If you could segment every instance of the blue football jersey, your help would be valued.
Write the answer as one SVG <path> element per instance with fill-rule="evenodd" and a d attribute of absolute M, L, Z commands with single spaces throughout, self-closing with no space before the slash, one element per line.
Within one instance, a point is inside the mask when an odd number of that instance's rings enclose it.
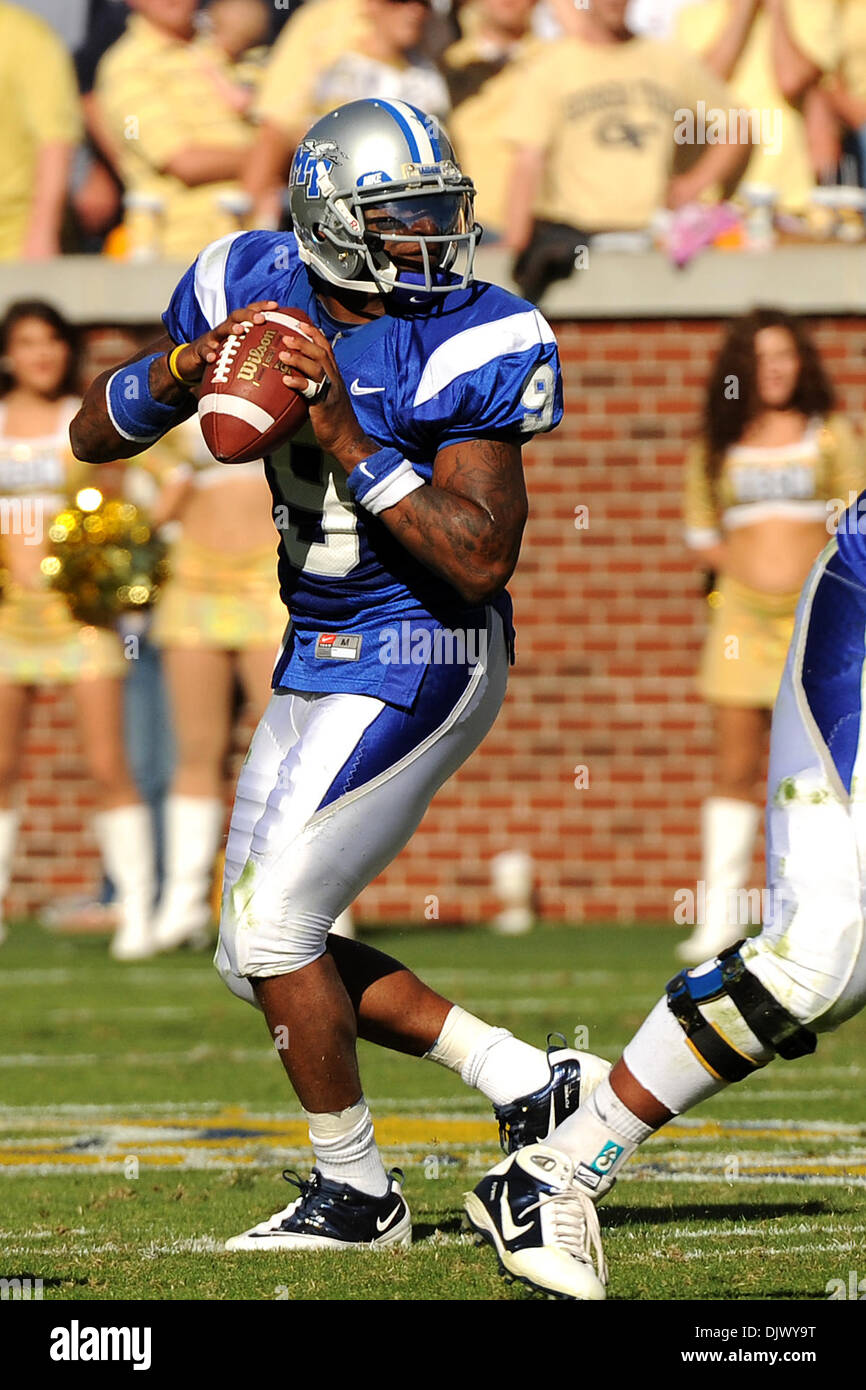
<path fill-rule="evenodd" d="M 498 287 L 480 281 L 446 296 L 401 298 L 381 318 L 356 326 L 335 323 L 319 304 L 291 233 L 254 231 L 227 236 L 205 248 L 180 282 L 162 319 L 174 342 L 190 341 L 223 321 L 233 310 L 267 299 L 305 312 L 330 340 L 362 430 L 382 446 L 397 448 L 426 482 L 431 481 L 435 456 L 443 446 L 476 438 L 524 441 L 559 424 L 562 414 L 562 382 L 554 333 L 535 307 Z M 409 706 L 423 675 L 423 665 L 382 661 L 383 634 L 408 621 L 413 628 L 484 628 L 484 614 L 467 606 L 452 587 L 410 554 L 379 519 L 353 503 L 342 466 L 319 449 L 310 425 L 264 460 L 280 538 L 278 568 L 281 597 L 291 613 L 291 635 L 275 671 L 275 684 L 306 690 L 352 690 Z M 334 633 L 352 635 L 337 659 L 320 638 Z M 510 601 L 505 594 L 497 604 L 510 631 Z"/>

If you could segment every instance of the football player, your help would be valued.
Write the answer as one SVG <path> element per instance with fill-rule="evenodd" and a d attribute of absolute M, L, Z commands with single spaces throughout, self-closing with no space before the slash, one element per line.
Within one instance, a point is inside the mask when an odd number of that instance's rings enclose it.
<path fill-rule="evenodd" d="M 514 635 L 506 583 L 515 567 L 527 511 L 521 460 L 522 443 L 562 418 L 562 388 L 554 333 L 534 306 L 474 277 L 473 189 L 438 122 L 404 103 L 364 99 L 345 105 L 316 122 L 297 150 L 289 187 L 294 236 L 270 232 L 235 233 L 208 246 L 181 280 L 163 317 L 167 333 L 140 357 L 96 382 L 71 430 L 76 454 L 93 462 L 134 453 L 195 410 L 195 389 L 229 335 L 278 305 L 301 309 L 312 319 L 311 339 L 285 334 L 285 383 L 309 399 L 309 427 L 265 460 L 279 532 L 279 587 L 292 619 L 273 677 L 274 693 L 240 774 L 228 841 L 217 968 L 233 993 L 261 1008 L 309 1123 L 316 1168 L 286 1209 L 228 1242 L 230 1250 L 339 1248 L 409 1243 L 411 1219 L 396 1176 L 385 1172 L 358 1073 L 356 1036 L 449 1066 L 493 1101 L 507 1149 L 543 1136 L 608 1069 L 606 1062 L 562 1048 L 534 1049 L 435 994 L 400 963 L 361 943 L 328 937 L 333 921 L 406 844 L 436 791 L 484 739 L 501 706 Z"/>
<path fill-rule="evenodd" d="M 771 912 L 760 935 L 725 949 L 720 955 L 674 978 L 613 1069 L 587 1100 L 542 1143 L 528 1146 L 495 1167 L 466 1199 L 470 1223 L 494 1248 L 505 1273 L 547 1293 L 579 1299 L 603 1299 L 606 1275 L 595 1205 L 609 1191 L 624 1163 L 644 1140 L 670 1120 L 778 1058 L 793 1059 L 815 1052 L 818 1034 L 835 1029 L 866 1005 L 866 940 L 863 935 L 866 894 L 866 726 L 862 693 L 866 658 L 866 493 L 862 493 L 813 567 L 800 598 L 795 629 L 773 715 L 768 783 L 767 858 Z"/>

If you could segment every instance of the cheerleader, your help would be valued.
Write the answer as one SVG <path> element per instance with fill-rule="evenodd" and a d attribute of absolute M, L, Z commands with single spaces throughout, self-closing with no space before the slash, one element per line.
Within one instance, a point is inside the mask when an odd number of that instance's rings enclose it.
<path fill-rule="evenodd" d="M 179 520 L 182 533 L 172 548 L 171 575 L 157 606 L 150 639 L 161 648 L 171 707 L 176 750 L 175 774 L 165 809 L 165 882 L 154 929 L 157 947 L 167 951 L 187 942 L 204 942 L 211 919 L 210 888 L 215 858 L 222 841 L 225 813 L 223 795 L 224 764 L 231 736 L 235 684 L 238 680 L 257 723 L 270 697 L 271 675 L 287 619 L 276 584 L 277 538 L 272 517 L 272 501 L 261 461 L 231 466 L 220 463 L 208 452 L 195 416 L 176 429 L 162 442 L 176 453 L 178 464 L 167 476 L 154 518 L 161 524 Z"/>
<path fill-rule="evenodd" d="M 151 953 L 150 926 L 154 887 L 151 819 L 131 779 L 123 748 L 122 683 L 127 671 L 119 638 L 112 632 L 84 625 L 72 618 L 64 598 L 50 588 L 41 570 L 51 520 L 86 481 L 93 483 L 88 466 L 73 459 L 67 429 L 81 402 L 74 392 L 76 364 L 72 329 L 52 306 L 33 300 L 12 305 L 0 326 L 1 375 L 0 382 L 0 538 L 3 588 L 0 603 L 0 776 L 0 900 L 8 888 L 19 819 L 13 799 L 34 687 L 66 682 L 72 690 L 84 760 L 101 807 L 93 822 L 105 867 L 117 889 L 119 924 L 110 948 L 116 959 L 138 959 Z"/>
<path fill-rule="evenodd" d="M 742 916 L 731 908 L 748 879 L 764 790 L 759 782 L 772 711 L 786 657 L 800 590 L 838 515 L 866 483 L 863 450 L 848 421 L 834 410 L 834 395 L 816 347 L 800 323 L 781 311 L 758 310 L 733 323 L 711 374 L 706 396 L 702 436 L 689 456 L 685 496 L 686 539 L 702 569 L 712 572 L 715 580 L 697 688 L 713 710 L 715 750 L 713 794 L 702 807 L 703 869 L 706 908 L 690 938 L 678 947 L 679 957 L 691 964 L 701 963 L 744 935 Z"/>

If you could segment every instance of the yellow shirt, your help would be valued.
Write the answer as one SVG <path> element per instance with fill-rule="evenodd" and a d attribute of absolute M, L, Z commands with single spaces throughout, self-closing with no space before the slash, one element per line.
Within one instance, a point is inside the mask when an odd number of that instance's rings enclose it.
<path fill-rule="evenodd" d="M 236 148 L 252 145 L 255 130 L 226 100 L 209 71 L 216 66 L 232 76 L 224 54 L 205 38 L 182 43 L 161 33 L 137 13 L 130 17 L 125 35 L 109 49 L 97 68 L 96 92 L 118 152 L 121 176 L 127 193 L 160 200 L 154 249 L 166 257 L 191 260 L 206 243 L 239 228 L 238 217 L 220 206 L 220 199 L 240 192 L 236 179 L 189 187 L 175 177 L 161 172 L 167 162 L 184 148 L 196 146 Z M 129 217 L 131 236 L 135 237 L 134 218 Z"/>
<path fill-rule="evenodd" d="M 839 71 L 843 82 L 853 95 L 866 99 L 866 0 L 844 0 L 841 30 Z"/>
<path fill-rule="evenodd" d="M 719 543 L 725 531 L 776 517 L 799 521 L 823 521 L 846 508 L 866 485 L 866 451 L 845 416 L 833 414 L 826 419 L 811 419 L 801 440 L 786 446 L 756 447 L 739 445 L 727 450 L 719 475 L 711 484 L 706 471 L 706 445 L 700 441 L 690 449 L 686 470 L 684 512 L 687 544 L 696 550 Z M 829 501 L 838 504 L 828 509 Z"/>
<path fill-rule="evenodd" d="M 321 75 L 345 53 L 356 48 L 367 31 L 361 0 L 307 0 L 285 26 L 272 51 L 256 107 L 257 117 L 276 126 L 294 141 L 302 136 L 317 117 L 315 91 Z"/>
<path fill-rule="evenodd" d="M 732 102 L 726 86 L 688 52 L 670 43 L 636 37 L 622 44 L 595 44 L 574 36 L 545 42 L 512 74 L 515 98 L 502 132 L 513 145 L 542 149 L 546 155 L 542 184 L 535 211 L 538 217 L 568 224 L 587 232 L 646 227 L 656 209 L 664 205 L 675 146 L 676 113 L 696 109 L 699 100 L 727 111 Z"/>
<path fill-rule="evenodd" d="M 0 141 L 0 259 L 8 260 L 20 257 L 28 228 L 38 152 L 45 143 L 59 141 L 74 145 L 81 137 L 78 90 L 72 63 L 60 40 L 46 22 L 15 5 L 0 2 L 0 91 L 2 95 L 2 137 Z"/>
<path fill-rule="evenodd" d="M 503 127 L 512 104 L 518 97 L 521 70 L 517 65 L 518 59 L 528 58 L 541 44 L 541 40 L 529 35 L 515 49 L 511 58 L 499 72 L 485 80 L 477 90 L 462 100 L 458 96 L 460 77 L 473 65 L 491 62 L 491 57 L 484 42 L 472 37 L 461 39 L 447 49 L 441 61 L 446 76 L 455 86 L 455 103 L 447 123 L 461 167 L 473 180 L 477 190 L 475 210 L 478 221 L 491 233 L 504 233 L 507 217 L 507 199 L 513 150 L 502 138 Z"/>
<path fill-rule="evenodd" d="M 805 125 L 801 112 L 784 99 L 777 82 L 771 59 L 771 20 L 765 9 L 757 11 L 748 39 L 729 80 L 738 105 L 749 112 L 761 113 L 764 129 L 744 175 L 744 181 L 769 184 L 778 191 L 780 207 L 789 212 L 801 212 L 806 208 L 815 179 L 808 152 Z M 834 67 L 838 57 L 840 17 L 836 0 L 786 0 L 786 17 L 798 48 L 817 66 L 826 71 Z M 728 0 L 702 0 L 680 12 L 676 37 L 694 53 L 703 54 L 717 41 L 728 19 Z"/>

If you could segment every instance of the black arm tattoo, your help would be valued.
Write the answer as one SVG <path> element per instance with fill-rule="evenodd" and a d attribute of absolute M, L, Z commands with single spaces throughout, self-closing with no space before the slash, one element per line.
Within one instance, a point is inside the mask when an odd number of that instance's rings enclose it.
<path fill-rule="evenodd" d="M 468 603 L 483 603 L 503 589 L 515 568 L 528 511 L 519 445 L 482 438 L 441 449 L 434 464 L 432 486 L 419 488 L 380 515 L 380 519 L 416 558 L 451 584 Z"/>

